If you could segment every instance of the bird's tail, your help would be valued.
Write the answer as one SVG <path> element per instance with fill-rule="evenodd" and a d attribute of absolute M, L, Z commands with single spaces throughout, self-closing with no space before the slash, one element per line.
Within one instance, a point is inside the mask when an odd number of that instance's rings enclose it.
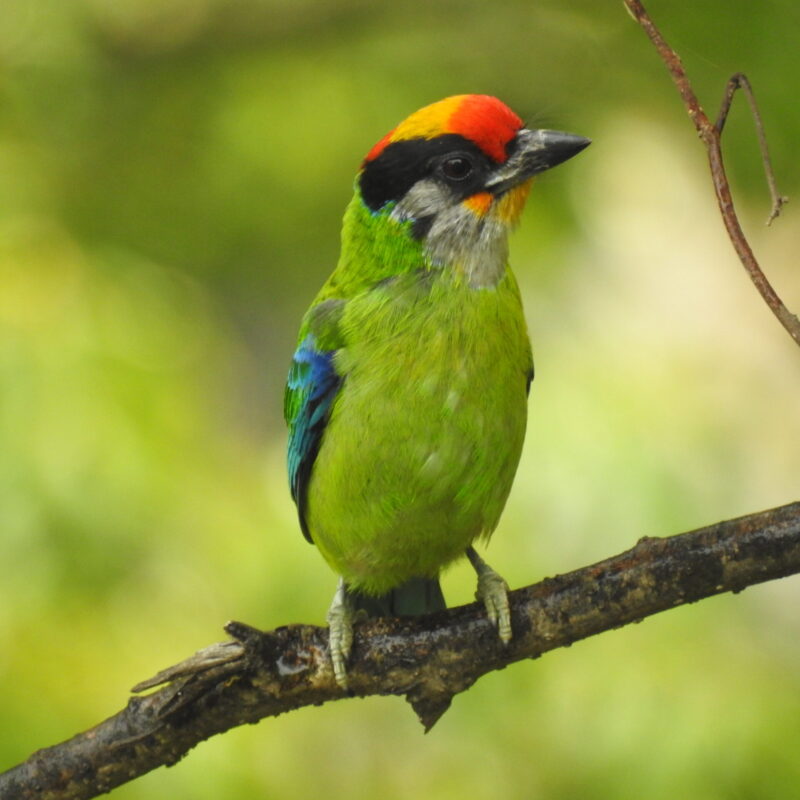
<path fill-rule="evenodd" d="M 416 616 L 444 610 L 446 606 L 438 578 L 425 578 L 417 577 L 411 579 L 381 596 L 374 597 L 350 590 L 347 590 L 356 610 L 364 610 L 369 617 L 391 616 Z"/>

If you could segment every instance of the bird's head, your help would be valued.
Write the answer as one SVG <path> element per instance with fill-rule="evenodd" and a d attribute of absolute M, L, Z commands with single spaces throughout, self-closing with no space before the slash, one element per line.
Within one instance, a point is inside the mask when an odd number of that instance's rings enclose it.
<path fill-rule="evenodd" d="M 588 139 L 567 133 L 528 129 L 511 109 L 494 97 L 483 95 L 458 95 L 436 102 L 415 112 L 386 135 L 366 155 L 357 181 L 362 200 L 373 214 L 387 216 L 397 222 L 409 222 L 408 233 L 421 242 L 432 265 L 457 268 L 467 276 L 473 285 L 492 285 L 502 273 L 507 255 L 506 233 L 521 215 L 534 176 L 572 157 L 590 144 Z"/>

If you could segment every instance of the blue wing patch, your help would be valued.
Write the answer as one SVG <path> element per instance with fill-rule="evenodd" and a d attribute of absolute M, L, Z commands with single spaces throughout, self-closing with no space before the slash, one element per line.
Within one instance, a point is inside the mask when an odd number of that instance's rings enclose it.
<path fill-rule="evenodd" d="M 311 471 L 319 449 L 332 404 L 342 383 L 342 378 L 336 373 L 333 361 L 335 351 L 321 351 L 316 349 L 314 336 L 308 334 L 300 344 L 294 355 L 287 382 L 285 396 L 284 413 L 289 429 L 289 436 L 287 460 L 291 494 L 297 506 L 301 528 L 306 539 L 312 541 L 305 519 L 306 494 Z"/>

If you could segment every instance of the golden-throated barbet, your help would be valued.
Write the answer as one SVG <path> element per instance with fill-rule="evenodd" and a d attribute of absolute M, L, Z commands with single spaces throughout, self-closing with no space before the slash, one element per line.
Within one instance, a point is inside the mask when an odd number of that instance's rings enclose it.
<path fill-rule="evenodd" d="M 518 286 L 508 262 L 507 234 L 520 217 L 535 176 L 578 154 L 590 141 L 564 132 L 528 128 L 508 106 L 492 96 L 474 94 L 449 97 L 412 113 L 368 150 L 355 181 L 355 193 L 344 215 L 340 259 L 303 318 L 285 393 L 285 417 L 289 427 L 288 472 L 302 530 L 340 578 L 328 615 L 332 665 L 337 682 L 345 688 L 355 612 L 361 608 L 374 615 L 424 614 L 445 608 L 438 577 L 447 565 L 466 554 L 478 573 L 478 594 L 503 643 L 513 637 L 506 582 L 480 558 L 473 544 L 492 535 L 509 494 L 522 450 L 533 362 Z"/>

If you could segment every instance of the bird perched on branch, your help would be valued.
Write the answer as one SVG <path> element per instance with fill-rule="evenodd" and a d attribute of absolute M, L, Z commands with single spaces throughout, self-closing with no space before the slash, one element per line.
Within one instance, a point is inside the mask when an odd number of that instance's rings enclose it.
<path fill-rule="evenodd" d="M 506 501 L 519 460 L 526 424 L 528 391 L 533 375 L 532 357 L 518 287 L 507 261 L 507 232 L 519 218 L 535 175 L 578 154 L 590 141 L 572 134 L 525 128 L 520 118 L 497 98 L 483 95 L 452 96 L 416 111 L 384 137 L 367 153 L 355 182 L 355 194 L 344 215 L 340 261 L 303 318 L 285 393 L 285 417 L 289 428 L 288 471 L 302 531 L 341 578 L 328 614 L 332 663 L 337 682 L 345 688 L 354 614 L 361 608 L 374 615 L 426 614 L 446 607 L 437 578 L 443 567 L 466 554 L 478 573 L 478 593 L 503 642 L 512 634 L 506 582 L 477 555 L 472 542 L 493 532 Z"/>

